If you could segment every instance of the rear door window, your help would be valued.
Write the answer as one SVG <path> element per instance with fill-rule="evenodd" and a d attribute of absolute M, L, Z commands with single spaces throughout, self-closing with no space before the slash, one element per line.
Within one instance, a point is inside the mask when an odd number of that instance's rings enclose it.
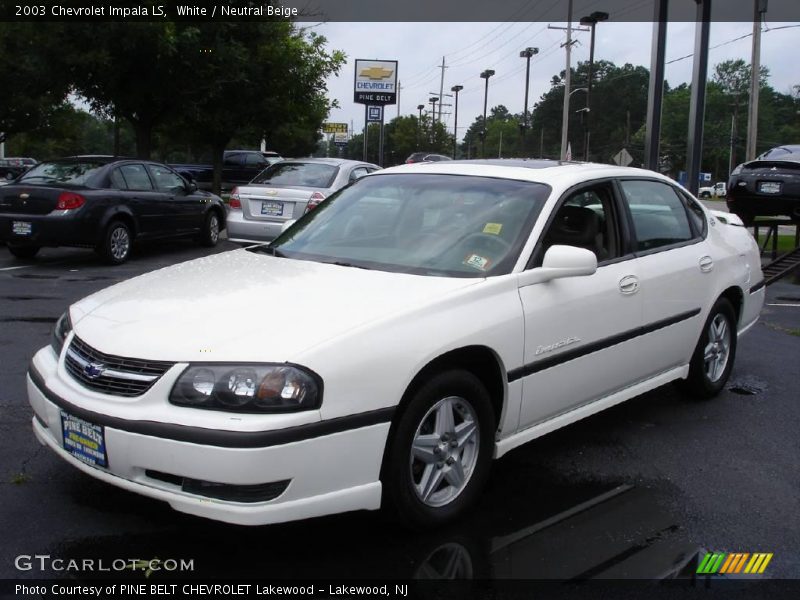
<path fill-rule="evenodd" d="M 638 180 L 621 180 L 620 185 L 623 192 L 623 198 L 629 209 L 633 224 L 635 239 L 635 251 L 642 252 L 657 249 L 692 240 L 695 236 L 689 221 L 687 211 L 682 200 L 670 185 L 658 181 Z"/>
<path fill-rule="evenodd" d="M 127 189 L 134 191 L 153 191 L 153 185 L 145 167 L 143 164 L 129 164 L 124 165 L 119 168 L 127 184 Z"/>

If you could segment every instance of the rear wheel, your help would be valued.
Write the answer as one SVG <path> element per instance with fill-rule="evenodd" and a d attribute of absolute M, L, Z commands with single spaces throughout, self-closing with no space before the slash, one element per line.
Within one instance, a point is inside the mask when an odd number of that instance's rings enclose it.
<path fill-rule="evenodd" d="M 203 246 L 212 247 L 216 245 L 219 239 L 220 227 L 220 222 L 218 214 L 214 209 L 206 217 L 203 229 L 201 233 L 200 241 Z"/>
<path fill-rule="evenodd" d="M 37 254 L 41 247 L 34 245 L 15 245 L 9 244 L 8 247 L 10 253 L 17 258 L 23 259 L 27 259 L 32 258 Z"/>
<path fill-rule="evenodd" d="M 689 374 L 686 380 L 680 381 L 680 388 L 691 396 L 700 399 L 715 397 L 724 387 L 730 375 L 734 364 L 737 342 L 736 320 L 734 310 L 730 302 L 724 298 L 720 298 L 713 306 L 691 360 Z"/>
<path fill-rule="evenodd" d="M 132 246 L 132 241 L 130 229 L 127 224 L 121 221 L 113 221 L 108 227 L 101 242 L 96 249 L 106 263 L 113 264 L 122 264 L 129 258 Z"/>
<path fill-rule="evenodd" d="M 488 476 L 494 439 L 495 421 L 489 395 L 480 380 L 465 370 L 452 370 L 435 375 L 415 393 L 400 416 L 388 447 L 383 476 L 385 506 L 402 521 L 414 527 L 438 526 L 459 516 L 475 501 Z"/>

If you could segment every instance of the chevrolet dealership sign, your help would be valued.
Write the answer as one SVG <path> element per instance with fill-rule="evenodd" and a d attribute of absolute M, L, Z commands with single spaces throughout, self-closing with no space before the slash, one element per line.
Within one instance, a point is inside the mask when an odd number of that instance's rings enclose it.
<path fill-rule="evenodd" d="M 382 105 L 395 104 L 397 97 L 397 61 L 356 59 L 355 64 L 354 102 L 363 104 L 376 105 Z"/>

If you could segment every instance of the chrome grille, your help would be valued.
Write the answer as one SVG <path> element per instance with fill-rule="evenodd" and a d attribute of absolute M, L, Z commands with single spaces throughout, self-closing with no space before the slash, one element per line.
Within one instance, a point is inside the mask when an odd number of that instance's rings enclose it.
<path fill-rule="evenodd" d="M 84 386 L 95 391 L 111 395 L 129 397 L 138 396 L 146 392 L 174 363 L 159 361 L 152 361 L 114 356 L 100 352 L 74 336 L 66 352 L 65 366 L 70 375 Z"/>

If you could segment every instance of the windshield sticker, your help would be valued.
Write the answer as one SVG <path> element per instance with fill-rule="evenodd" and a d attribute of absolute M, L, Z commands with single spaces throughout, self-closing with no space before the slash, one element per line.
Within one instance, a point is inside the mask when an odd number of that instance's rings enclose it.
<path fill-rule="evenodd" d="M 465 259 L 462 264 L 475 268 L 481 271 L 486 271 L 491 263 L 490 259 L 480 256 L 476 254 L 469 254 Z"/>
<path fill-rule="evenodd" d="M 483 229 L 483 233 L 488 234 L 499 235 L 501 232 L 503 224 L 499 223 L 487 223 Z"/>

